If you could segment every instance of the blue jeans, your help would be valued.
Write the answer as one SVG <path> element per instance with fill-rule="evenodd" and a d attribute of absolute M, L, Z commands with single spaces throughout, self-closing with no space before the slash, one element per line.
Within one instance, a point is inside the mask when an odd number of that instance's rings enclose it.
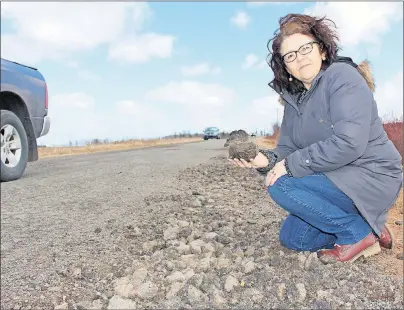
<path fill-rule="evenodd" d="M 282 245 L 290 249 L 300 251 L 316 251 L 320 249 L 332 248 L 336 244 L 342 245 L 356 243 L 368 235 L 373 230 L 359 213 L 352 200 L 334 185 L 324 174 L 316 173 L 317 174 L 307 176 L 300 178 L 295 178 L 284 175 L 277 180 L 274 185 L 269 187 L 268 191 L 272 199 L 282 208 L 290 213 L 284 221 L 280 231 L 280 241 Z"/>

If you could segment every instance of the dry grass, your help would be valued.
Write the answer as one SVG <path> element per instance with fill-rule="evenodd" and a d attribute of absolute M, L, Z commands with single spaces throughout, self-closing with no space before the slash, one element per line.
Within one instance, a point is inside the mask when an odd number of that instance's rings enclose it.
<path fill-rule="evenodd" d="M 199 137 L 192 137 L 188 138 L 162 139 L 138 140 L 131 140 L 123 142 L 118 143 L 92 144 L 86 146 L 58 147 L 43 147 L 39 148 L 39 158 L 74 155 L 95 153 L 98 152 L 103 152 L 134 149 L 167 145 L 182 143 L 190 143 L 194 142 L 203 141 L 203 139 Z"/>
<path fill-rule="evenodd" d="M 402 162 L 404 165 L 404 153 L 403 126 L 403 117 L 399 118 L 396 118 L 392 117 L 392 118 L 385 120 L 384 119 L 383 125 L 389 139 L 392 141 L 396 148 L 398 150 L 402 157 Z"/>
<path fill-rule="evenodd" d="M 396 247 L 395 252 L 396 254 L 403 253 L 403 241 L 404 227 L 401 223 L 401 225 L 394 224 L 398 221 L 403 221 L 403 213 L 404 209 L 403 202 L 404 204 L 403 197 L 403 188 L 402 188 L 398 197 L 395 203 L 391 209 L 389 210 L 387 222 L 392 229 L 396 238 Z"/>
<path fill-rule="evenodd" d="M 387 221 L 387 223 L 391 229 L 393 234 L 395 238 L 395 246 L 393 250 L 382 251 L 381 255 L 377 257 L 378 261 L 380 262 L 379 267 L 385 273 L 398 278 L 399 279 L 403 279 L 404 273 L 403 267 L 403 263 L 402 259 L 397 258 L 403 254 L 403 238 L 404 228 L 402 224 L 396 224 L 397 221 L 403 221 L 403 189 L 401 189 L 400 193 L 393 207 L 389 211 Z"/>
<path fill-rule="evenodd" d="M 256 142 L 259 147 L 266 148 L 274 148 L 276 145 L 276 140 L 269 137 L 257 137 L 256 140 Z"/>

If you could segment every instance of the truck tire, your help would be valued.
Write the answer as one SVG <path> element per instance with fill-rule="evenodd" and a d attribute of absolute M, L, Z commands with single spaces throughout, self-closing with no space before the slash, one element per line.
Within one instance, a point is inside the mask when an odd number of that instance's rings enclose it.
<path fill-rule="evenodd" d="M 21 121 L 13 112 L 6 110 L 1 110 L 0 132 L 1 134 L 1 181 L 4 182 L 13 181 L 18 179 L 24 174 L 28 159 L 28 141 L 26 132 Z"/>

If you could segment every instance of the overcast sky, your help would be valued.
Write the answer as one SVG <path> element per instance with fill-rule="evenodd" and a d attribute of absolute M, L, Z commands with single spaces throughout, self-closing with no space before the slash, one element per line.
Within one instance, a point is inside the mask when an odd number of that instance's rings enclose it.
<path fill-rule="evenodd" d="M 358 63 L 366 58 L 371 61 L 377 85 L 376 96 L 381 116 L 391 112 L 400 117 L 403 113 L 403 4 L 398 2 L 372 3 L 330 3 L 219 3 L 207 2 L 161 3 L 87 2 L 11 3 L 2 3 L 1 17 L 1 57 L 37 67 L 45 77 L 49 87 L 49 113 L 52 118 L 50 133 L 39 140 L 39 144 L 56 145 L 67 144 L 71 141 L 93 139 L 147 138 L 185 131 L 200 132 L 207 126 L 215 126 L 228 131 L 241 128 L 251 131 L 270 130 L 272 123 L 282 116 L 282 108 L 277 101 L 277 97 L 266 84 L 272 79 L 272 74 L 265 60 L 268 52 L 266 46 L 268 40 L 277 28 L 279 18 L 289 13 L 315 12 L 325 14 L 336 22 L 344 49 L 340 55 L 350 56 Z"/>

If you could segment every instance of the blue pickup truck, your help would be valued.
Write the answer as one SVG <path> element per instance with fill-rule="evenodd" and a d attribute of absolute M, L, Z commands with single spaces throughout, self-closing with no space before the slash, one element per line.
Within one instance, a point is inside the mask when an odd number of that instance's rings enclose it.
<path fill-rule="evenodd" d="M 38 160 L 37 138 L 45 135 L 49 132 L 50 124 L 50 119 L 48 115 L 48 91 L 46 81 L 40 72 L 34 68 L 1 58 L 1 88 L 0 99 L 1 121 L 1 181 L 5 182 L 19 179 L 24 173 L 27 163 Z"/>

